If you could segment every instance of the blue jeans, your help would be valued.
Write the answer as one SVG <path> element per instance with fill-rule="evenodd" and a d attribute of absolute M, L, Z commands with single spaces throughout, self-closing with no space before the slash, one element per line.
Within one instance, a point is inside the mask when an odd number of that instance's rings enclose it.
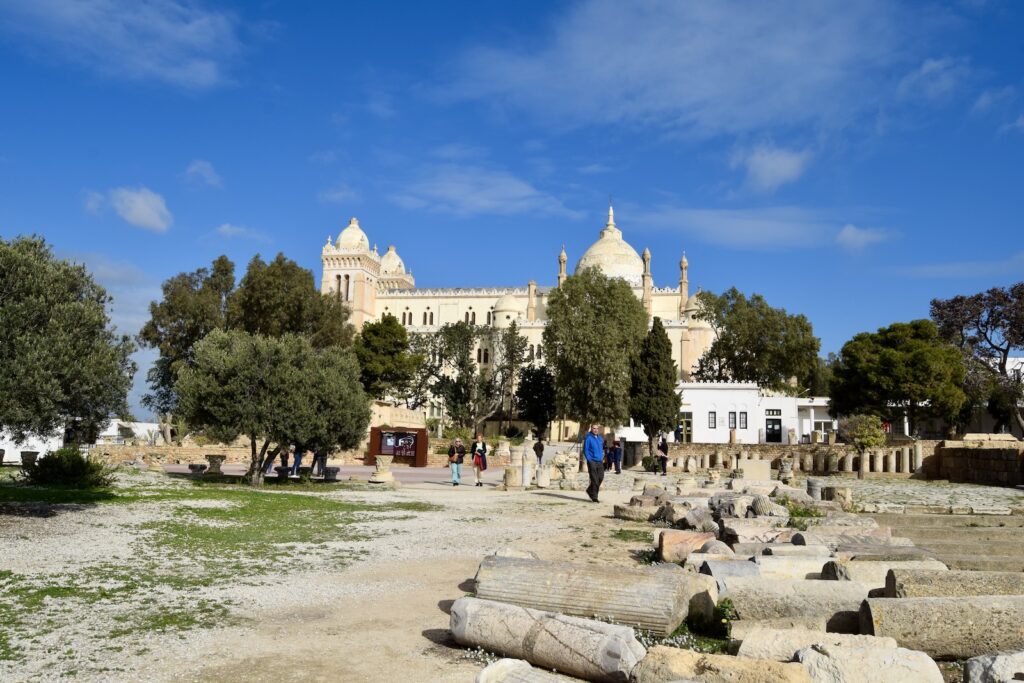
<path fill-rule="evenodd" d="M 450 467 L 452 475 L 452 483 L 460 483 L 461 475 L 461 471 L 462 463 L 450 463 Z"/>
<path fill-rule="evenodd" d="M 296 452 L 294 456 L 294 462 L 292 470 L 292 474 L 298 475 L 302 460 L 303 454 L 298 452 Z"/>

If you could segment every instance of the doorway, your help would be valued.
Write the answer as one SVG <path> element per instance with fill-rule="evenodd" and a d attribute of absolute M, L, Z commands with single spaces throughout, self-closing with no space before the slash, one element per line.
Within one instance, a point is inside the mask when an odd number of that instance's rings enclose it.
<path fill-rule="evenodd" d="M 782 430 L 781 426 L 782 420 L 777 418 L 767 418 L 766 422 L 765 439 L 767 443 L 781 443 L 782 439 Z"/>

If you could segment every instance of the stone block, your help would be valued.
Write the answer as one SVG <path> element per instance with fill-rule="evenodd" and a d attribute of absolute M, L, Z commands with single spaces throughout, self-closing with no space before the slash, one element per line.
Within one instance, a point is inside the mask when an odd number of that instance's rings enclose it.
<path fill-rule="evenodd" d="M 685 559 L 690 553 L 699 550 L 707 541 L 716 540 L 716 534 L 709 532 L 703 532 L 667 529 L 660 532 L 657 545 L 659 559 L 664 562 L 679 562 Z"/>
<path fill-rule="evenodd" d="M 817 645 L 796 652 L 796 661 L 802 665 L 815 683 L 943 683 L 944 679 L 936 663 L 923 652 L 901 648 L 879 647 L 856 647 Z"/>
<path fill-rule="evenodd" d="M 912 563 L 893 563 L 885 578 L 885 597 L 894 598 L 978 596 L 985 595 L 1024 595 L 1024 573 L 1016 572 L 951 570 L 908 566 Z"/>
<path fill-rule="evenodd" d="M 728 655 L 714 655 L 662 646 L 654 646 L 634 671 L 634 683 L 663 683 L 669 681 L 695 681 L 739 683 L 811 683 L 811 679 L 804 668 L 798 664 L 759 660 L 742 659 Z"/>
<path fill-rule="evenodd" d="M 787 557 L 762 555 L 754 558 L 754 562 L 760 568 L 760 575 L 767 578 L 790 579 L 821 579 L 822 567 L 828 558 L 816 557 L 805 557 L 791 556 Z"/>
<path fill-rule="evenodd" d="M 1015 681 L 1024 680 L 1024 650 L 1015 652 L 995 653 L 983 655 L 969 659 L 964 665 L 964 683 L 1003 683 L 1009 681 Z"/>
<path fill-rule="evenodd" d="M 632 521 L 648 522 L 657 510 L 649 507 L 644 507 L 615 504 L 613 507 L 613 515 L 615 518 Z"/>
<path fill-rule="evenodd" d="M 797 617 L 786 617 L 762 620 L 735 620 L 730 625 L 730 638 L 735 643 L 742 642 L 748 633 L 762 629 L 801 629 L 825 633 L 826 629 L 826 619 L 821 616 L 799 616 Z"/>
<path fill-rule="evenodd" d="M 898 643 L 892 638 L 850 634 L 828 633 L 816 630 L 810 630 L 798 628 L 786 629 L 755 628 L 745 634 L 736 656 L 753 659 L 763 659 L 784 662 L 792 662 L 797 651 L 816 645 L 836 647 L 888 648 L 895 649 Z M 820 680 L 812 676 L 815 681 Z"/>
<path fill-rule="evenodd" d="M 812 580 L 798 580 L 770 579 L 762 577 L 739 577 L 725 580 L 725 589 L 721 596 L 730 598 L 735 608 L 739 619 L 769 619 L 800 616 L 825 616 L 829 632 L 857 633 L 859 628 L 858 612 L 861 604 L 868 594 L 868 588 L 856 582 L 831 582 Z"/>
<path fill-rule="evenodd" d="M 784 522 L 786 518 L 756 518 L 752 519 L 723 519 L 721 524 L 722 530 L 721 534 L 722 540 L 729 544 L 744 543 L 767 543 L 787 540 L 793 537 L 793 530 L 778 526 L 779 522 Z"/>
<path fill-rule="evenodd" d="M 783 544 L 766 544 L 761 554 L 770 556 L 789 557 L 821 557 L 823 564 L 831 555 L 831 551 L 826 545 L 805 545 Z"/>
<path fill-rule="evenodd" d="M 744 480 L 771 480 L 772 471 L 771 468 L 771 462 L 766 460 L 752 460 L 743 462 Z"/>
<path fill-rule="evenodd" d="M 533 664 L 589 680 L 615 682 L 628 681 L 635 667 L 646 656 L 646 649 L 636 640 L 633 628 L 470 597 L 464 597 L 455 601 L 451 608 L 450 629 L 456 641 L 461 645 L 481 648 L 510 657 L 525 660 Z"/>
<path fill-rule="evenodd" d="M 822 578 L 826 580 L 856 581 L 865 585 L 871 590 L 885 588 L 887 576 L 891 570 L 925 570 L 937 572 L 947 572 L 946 566 L 938 560 L 908 560 L 886 561 L 851 560 L 830 560 L 825 562 L 822 571 Z"/>

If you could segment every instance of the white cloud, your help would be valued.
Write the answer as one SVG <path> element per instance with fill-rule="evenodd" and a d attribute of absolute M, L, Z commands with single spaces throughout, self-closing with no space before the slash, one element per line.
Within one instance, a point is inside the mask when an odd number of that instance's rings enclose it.
<path fill-rule="evenodd" d="M 971 112 L 975 114 L 979 114 L 987 112 L 995 106 L 1001 103 L 1012 99 L 1015 94 L 1015 88 L 1011 86 L 1007 86 L 999 89 L 989 89 L 982 92 L 972 106 Z"/>
<path fill-rule="evenodd" d="M 327 203 L 343 203 L 351 201 L 355 201 L 359 198 L 359 194 L 345 182 L 341 182 L 336 185 L 319 193 L 318 200 Z"/>
<path fill-rule="evenodd" d="M 381 92 L 376 92 L 370 94 L 365 105 L 366 111 L 378 118 L 383 119 L 389 119 L 393 117 L 397 114 L 393 98 L 390 94 Z"/>
<path fill-rule="evenodd" d="M 32 52 L 58 57 L 96 71 L 107 77 L 137 81 L 157 81 L 187 88 L 209 88 L 228 82 L 231 63 L 241 50 L 236 17 L 231 13 L 204 9 L 184 0 L 10 0 L 0 4 L 0 30 L 25 42 Z"/>
<path fill-rule="evenodd" d="M 633 3 L 610 0 L 591 0 L 573 4 L 549 31 L 527 35 L 521 44 L 510 47 L 481 47 L 467 52 L 459 63 L 455 82 L 440 94 L 444 97 L 481 100 L 485 103 L 523 108 L 560 127 L 587 124 L 654 124 L 699 135 L 748 132 L 773 127 L 787 128 L 807 124 L 825 127 L 842 126 L 859 116 L 873 115 L 893 91 L 893 74 L 905 69 L 921 35 L 929 32 L 934 24 L 927 11 L 908 12 L 885 0 L 755 3 L 685 2 L 667 0 Z"/>
<path fill-rule="evenodd" d="M 86 211 L 92 214 L 99 214 L 105 201 L 105 198 L 103 194 L 92 190 L 84 192 L 83 205 Z"/>
<path fill-rule="evenodd" d="M 222 237 L 248 239 L 258 241 L 269 241 L 268 237 L 265 233 L 242 226 L 238 226 L 230 223 L 223 223 L 215 229 L 215 233 Z"/>
<path fill-rule="evenodd" d="M 185 177 L 189 182 L 196 183 L 202 183 L 208 186 L 219 188 L 223 186 L 222 179 L 210 162 L 202 159 L 196 159 L 189 164 L 185 171 Z"/>
<path fill-rule="evenodd" d="M 999 131 L 1005 133 L 1008 132 L 1024 132 L 1024 114 L 1021 114 L 1013 121 L 1001 127 Z"/>
<path fill-rule="evenodd" d="M 738 249 L 766 250 L 812 248 L 825 244 L 836 231 L 835 221 L 821 212 L 794 206 L 781 206 L 758 209 L 700 209 L 665 206 L 650 212 L 642 212 L 635 219 L 637 224 L 684 233 L 706 243 Z"/>
<path fill-rule="evenodd" d="M 122 187 L 111 190 L 109 194 L 109 200 L 113 208 L 121 218 L 132 225 L 157 232 L 165 232 L 173 222 L 173 217 L 167 207 L 163 197 L 145 187 L 131 188 Z"/>
<path fill-rule="evenodd" d="M 496 214 L 504 215 L 532 213 L 579 218 L 581 214 L 568 208 L 556 197 L 535 187 L 530 183 L 504 170 L 470 165 L 442 164 L 421 169 L 418 178 L 391 198 L 399 205 L 408 208 L 435 210 L 465 216 Z"/>
<path fill-rule="evenodd" d="M 111 319 L 121 333 L 135 334 L 148 319 L 148 306 L 150 301 L 159 299 L 161 293 L 158 280 L 134 263 L 114 260 L 103 254 L 71 252 L 58 254 L 63 258 L 85 265 L 96 281 L 104 287 L 112 298 Z"/>
<path fill-rule="evenodd" d="M 737 152 L 733 157 L 731 164 L 733 168 L 742 167 L 746 170 L 746 186 L 753 191 L 761 193 L 773 193 L 779 186 L 795 181 L 803 174 L 813 156 L 809 150 L 791 150 L 768 144 L 763 144 L 751 149 Z"/>
<path fill-rule="evenodd" d="M 989 260 L 966 261 L 906 266 L 899 268 L 896 272 L 902 275 L 907 276 L 926 278 L 950 278 L 1003 276 L 1007 275 L 1018 277 L 1024 275 L 1024 252 L 1018 252 L 1008 258 Z"/>
<path fill-rule="evenodd" d="M 843 248 L 853 251 L 859 251 L 873 244 L 881 242 L 889 239 L 890 235 L 888 231 L 876 228 L 860 228 L 852 224 L 847 224 L 839 230 L 836 236 L 836 242 Z"/>
<path fill-rule="evenodd" d="M 930 58 L 923 61 L 921 65 L 909 73 L 900 81 L 897 91 L 900 98 L 906 100 L 944 100 L 950 97 L 967 78 L 971 74 L 967 59 L 959 58 L 945 57 L 943 58 Z"/>

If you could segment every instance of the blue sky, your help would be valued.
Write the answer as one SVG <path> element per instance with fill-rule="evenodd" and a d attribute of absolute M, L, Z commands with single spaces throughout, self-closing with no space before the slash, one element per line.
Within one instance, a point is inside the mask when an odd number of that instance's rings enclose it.
<path fill-rule="evenodd" d="M 691 286 L 718 291 L 732 286 L 809 317 L 827 353 L 859 331 L 927 315 L 928 300 L 1019 281 L 1024 275 L 1022 156 L 1024 141 L 1024 4 L 1013 2 L 643 2 L 257 3 L 103 0 L 0 0 L 0 236 L 41 233 L 64 255 L 87 263 L 115 297 L 114 319 L 123 331 L 136 332 L 163 279 L 228 254 L 242 270 L 252 255 L 282 252 L 319 274 L 319 248 L 354 215 L 381 250 L 394 243 L 421 286 L 554 284 L 562 243 L 572 264 L 600 232 L 610 195 L 624 236 L 638 251 L 650 247 L 656 286 L 677 284 L 679 255 L 688 253 Z"/>

